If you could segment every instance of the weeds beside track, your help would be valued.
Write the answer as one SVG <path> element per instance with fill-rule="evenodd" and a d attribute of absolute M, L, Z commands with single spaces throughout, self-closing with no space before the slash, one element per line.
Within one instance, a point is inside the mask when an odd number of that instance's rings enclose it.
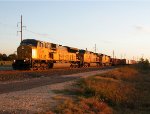
<path fill-rule="evenodd" d="M 85 113 L 90 114 L 142 114 L 146 114 L 150 113 L 150 100 L 149 102 L 150 96 L 150 70 L 142 71 L 144 70 L 139 69 L 136 67 L 131 66 L 129 67 L 124 67 L 113 70 L 106 73 L 82 79 L 79 80 L 72 88 L 65 90 L 64 94 L 65 93 L 68 95 L 74 95 L 73 99 L 68 99 L 62 102 L 54 109 L 52 109 L 52 113 L 50 110 L 50 113 L 67 114 L 76 114 L 74 113 L 83 114 Z"/>

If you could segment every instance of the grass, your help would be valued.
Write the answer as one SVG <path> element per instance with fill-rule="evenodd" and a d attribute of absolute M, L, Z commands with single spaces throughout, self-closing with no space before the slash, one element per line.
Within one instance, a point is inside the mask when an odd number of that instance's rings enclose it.
<path fill-rule="evenodd" d="M 102 101 L 99 101 L 96 97 L 93 97 L 89 98 L 79 98 L 78 101 L 74 101 L 70 99 L 65 101 L 62 105 L 60 105 L 56 108 L 55 112 L 61 114 L 93 114 L 98 113 L 96 114 L 105 113 L 110 114 L 112 113 L 112 109 L 110 107 L 109 108 L 107 104 Z"/>
<path fill-rule="evenodd" d="M 0 61 L 0 66 L 11 66 L 12 65 L 12 61 Z"/>
<path fill-rule="evenodd" d="M 108 79 L 108 78 L 106 79 L 94 77 L 87 79 L 82 81 L 79 85 L 80 87 L 83 91 L 80 95 L 86 97 L 86 98 L 93 97 L 93 96 L 97 97 L 101 100 L 105 101 L 106 102 L 110 105 L 112 106 L 115 105 L 124 105 L 129 106 L 133 101 L 134 103 L 134 98 L 135 98 L 134 94 L 135 90 L 133 86 L 131 85 L 133 84 L 128 84 L 121 81 L 117 81 Z M 130 100 L 129 98 L 130 95 Z"/>
<path fill-rule="evenodd" d="M 150 112 L 150 70 L 148 70 L 144 71 L 136 67 L 129 66 L 131 67 L 124 67 L 102 74 L 82 79 L 79 80 L 72 88 L 68 90 L 70 94 L 75 96 L 75 98 L 73 99 L 66 100 L 61 103 L 53 110 L 54 113 L 65 114 L 149 114 Z"/>

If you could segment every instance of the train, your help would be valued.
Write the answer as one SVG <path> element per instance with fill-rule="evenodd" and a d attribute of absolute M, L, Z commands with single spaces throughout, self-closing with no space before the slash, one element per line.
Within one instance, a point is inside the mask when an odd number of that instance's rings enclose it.
<path fill-rule="evenodd" d="M 126 59 L 121 59 L 111 58 L 111 56 L 105 54 L 97 53 L 90 51 L 89 51 L 86 49 L 80 49 L 68 46 L 64 46 L 57 44 L 49 42 L 46 42 L 34 39 L 25 39 L 23 40 L 22 40 L 18 48 L 17 49 L 17 58 L 12 64 L 13 69 L 16 70 L 28 70 L 32 69 L 34 70 L 45 69 L 49 69 L 53 68 L 54 64 L 59 63 L 69 63 L 71 68 L 78 68 L 85 67 L 89 67 L 93 64 L 97 67 L 105 66 L 120 65 L 125 65 L 126 63 Z"/>

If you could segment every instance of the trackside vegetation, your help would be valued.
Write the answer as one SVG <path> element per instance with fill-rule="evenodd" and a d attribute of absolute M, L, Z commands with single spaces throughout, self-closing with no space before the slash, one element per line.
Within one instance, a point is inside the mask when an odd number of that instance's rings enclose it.
<path fill-rule="evenodd" d="M 150 80 L 150 67 L 149 62 L 150 61 L 141 59 L 137 65 L 127 66 L 121 67 L 103 74 L 98 75 L 85 78 L 78 80 L 75 85 L 69 89 L 65 90 L 67 91 L 67 96 L 71 96 L 66 100 L 60 101 L 59 105 L 55 108 L 50 111 L 49 113 L 54 114 L 52 113 L 61 114 L 149 114 L 150 112 Z"/>

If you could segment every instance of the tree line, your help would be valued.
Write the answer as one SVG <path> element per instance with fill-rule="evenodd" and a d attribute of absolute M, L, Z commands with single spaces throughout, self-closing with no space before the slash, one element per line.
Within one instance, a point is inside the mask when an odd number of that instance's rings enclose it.
<path fill-rule="evenodd" d="M 137 67 L 143 70 L 149 70 L 150 68 L 150 63 L 148 59 L 145 59 L 141 58 L 137 65 L 139 66 Z"/>
<path fill-rule="evenodd" d="M 7 56 L 6 54 L 1 54 L 0 52 L 0 61 L 12 61 L 16 59 L 17 57 L 17 55 L 15 54 L 11 54 Z"/>

